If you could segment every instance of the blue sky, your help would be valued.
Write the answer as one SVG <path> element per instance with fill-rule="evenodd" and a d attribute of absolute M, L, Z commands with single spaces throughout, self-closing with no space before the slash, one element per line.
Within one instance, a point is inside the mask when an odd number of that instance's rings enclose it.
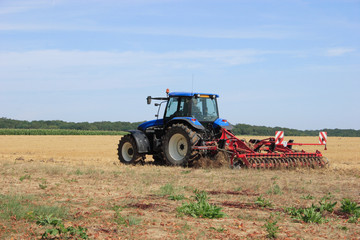
<path fill-rule="evenodd" d="M 219 93 L 220 115 L 231 122 L 265 126 L 278 126 L 302 129 L 339 128 L 360 129 L 360 0 L 320 0 L 316 1 L 292 0 L 248 0 L 196 0 L 102 0 L 0 0 L 0 117 L 28 120 L 98 121 L 140 121 L 153 119 L 157 109 L 153 106 L 146 105 L 146 96 L 164 96 L 166 87 L 173 91 L 194 91 Z"/>

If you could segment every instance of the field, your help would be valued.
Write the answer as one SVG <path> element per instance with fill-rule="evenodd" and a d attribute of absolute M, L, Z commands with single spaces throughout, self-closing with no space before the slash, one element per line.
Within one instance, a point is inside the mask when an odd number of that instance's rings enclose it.
<path fill-rule="evenodd" d="M 280 239 L 359 239 L 360 233 L 359 215 L 345 212 L 345 197 L 360 205 L 360 138 L 328 137 L 328 150 L 318 149 L 331 161 L 328 169 L 234 170 L 226 168 L 214 169 L 196 169 L 148 165 L 126 166 L 118 163 L 116 149 L 120 136 L 0 136 L 0 239 L 40 239 L 45 232 L 64 238 L 74 234 L 75 238 L 106 239 L 263 239 L 276 237 Z M 188 215 L 186 210 L 200 202 L 208 208 L 199 214 Z M 317 142 L 317 137 L 293 137 L 298 142 Z M 306 215 L 301 209 L 317 209 L 310 215 Z M 213 218 L 205 218 L 209 212 Z M 310 151 L 316 147 L 304 148 Z"/>

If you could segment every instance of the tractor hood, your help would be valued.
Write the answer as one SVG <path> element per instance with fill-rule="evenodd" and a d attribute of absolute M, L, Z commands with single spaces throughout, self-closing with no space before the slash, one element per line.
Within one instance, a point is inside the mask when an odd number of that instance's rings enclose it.
<path fill-rule="evenodd" d="M 138 129 L 144 131 L 148 128 L 150 127 L 157 126 L 162 126 L 164 123 L 163 119 L 154 119 L 156 120 L 151 120 L 143 123 L 138 126 Z"/>

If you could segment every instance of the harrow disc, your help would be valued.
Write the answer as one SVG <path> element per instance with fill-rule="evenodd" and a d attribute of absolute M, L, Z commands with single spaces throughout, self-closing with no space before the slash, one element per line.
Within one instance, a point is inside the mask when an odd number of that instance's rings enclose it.
<path fill-rule="evenodd" d="M 307 167 L 308 168 L 322 168 L 328 166 L 328 160 L 324 157 L 304 157 L 306 156 L 298 157 L 289 157 L 247 157 L 246 160 L 250 163 L 247 166 L 242 159 L 238 159 L 233 163 L 237 166 L 240 166 L 250 168 L 262 169 L 291 168 Z"/>

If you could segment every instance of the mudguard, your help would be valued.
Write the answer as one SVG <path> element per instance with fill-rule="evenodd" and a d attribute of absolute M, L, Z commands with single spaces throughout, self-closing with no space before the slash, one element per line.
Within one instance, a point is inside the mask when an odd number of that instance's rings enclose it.
<path fill-rule="evenodd" d="M 226 120 L 219 118 L 215 120 L 213 124 L 213 128 L 217 128 L 219 127 L 223 128 L 227 130 L 231 130 L 233 129 L 233 125 L 232 125 Z"/>
<path fill-rule="evenodd" d="M 133 137 L 134 137 L 137 147 L 139 153 L 148 153 L 150 150 L 150 143 L 147 137 L 144 132 L 143 132 L 139 130 L 129 130 L 126 132 L 130 132 Z"/>
<path fill-rule="evenodd" d="M 198 130 L 203 130 L 205 129 L 203 125 L 196 119 L 189 117 L 176 117 L 172 119 L 167 123 L 167 125 L 171 125 L 178 122 L 185 122 L 189 124 L 189 125 Z"/>

